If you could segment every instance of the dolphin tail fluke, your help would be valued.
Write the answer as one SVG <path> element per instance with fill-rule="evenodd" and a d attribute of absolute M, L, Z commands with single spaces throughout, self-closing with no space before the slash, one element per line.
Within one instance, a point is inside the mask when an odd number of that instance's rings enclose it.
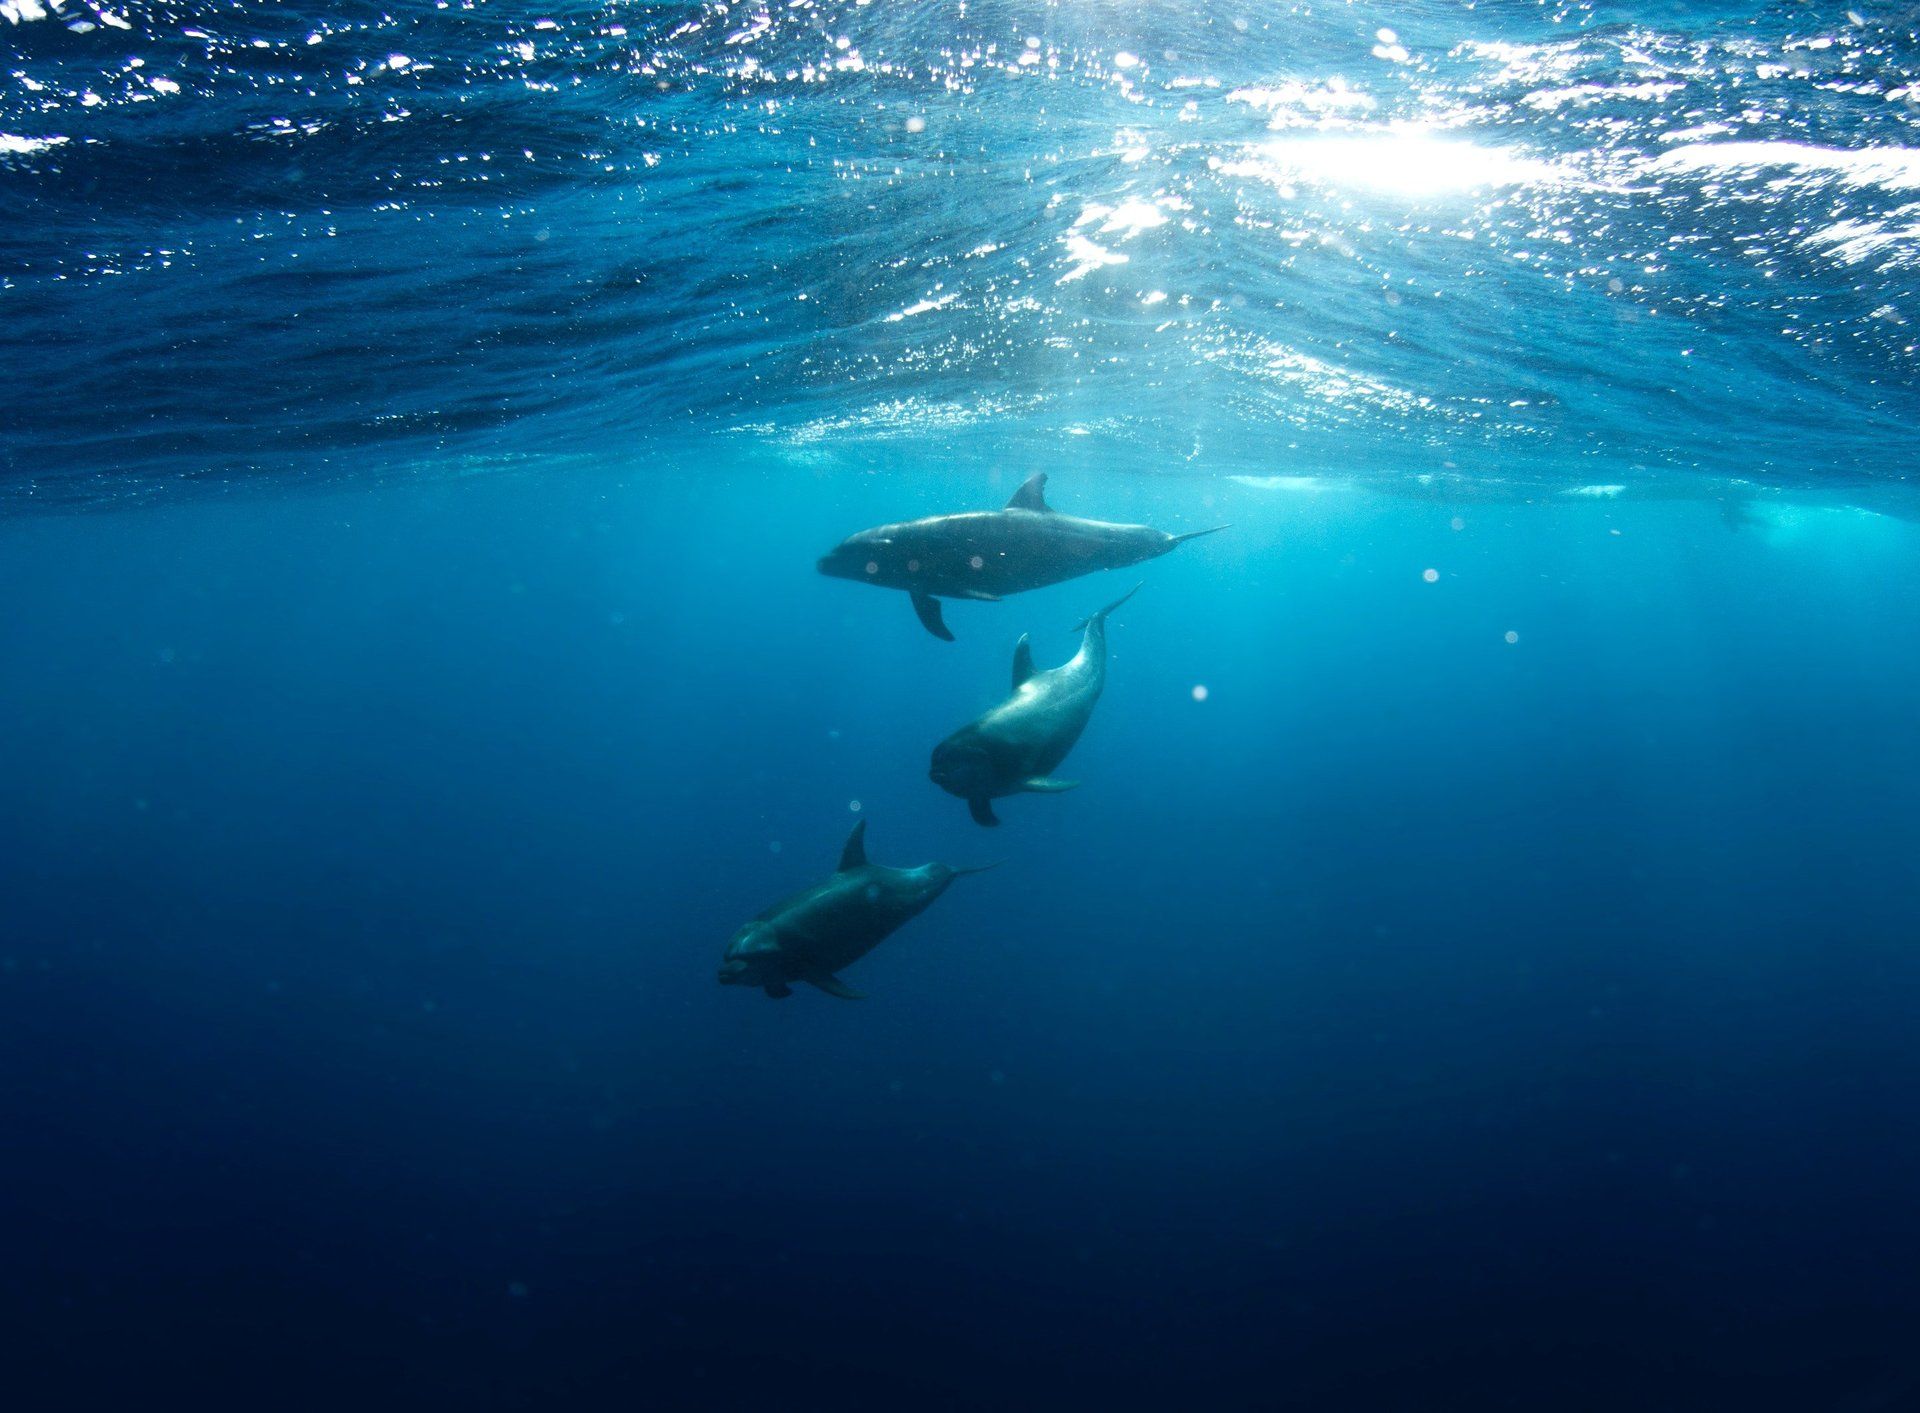
<path fill-rule="evenodd" d="M 976 798 L 968 801 L 969 813 L 976 823 L 986 827 L 997 827 L 1001 822 L 993 811 L 991 801 L 985 798 Z"/>
<path fill-rule="evenodd" d="M 937 599 L 923 592 L 913 590 L 911 597 L 914 610 L 923 626 L 934 636 L 948 642 L 955 641 L 954 636 L 944 623 L 941 604 Z"/>
<path fill-rule="evenodd" d="M 1183 533 L 1172 536 L 1172 545 L 1176 546 L 1194 539 L 1220 532 L 1233 527 L 1229 524 L 1196 531 Z"/>
<path fill-rule="evenodd" d="M 1106 617 L 1133 597 L 1144 584 L 1144 580 L 1117 600 L 1077 623 L 1070 631 L 1078 633 L 1086 630 L 1090 625 L 1103 624 Z"/>

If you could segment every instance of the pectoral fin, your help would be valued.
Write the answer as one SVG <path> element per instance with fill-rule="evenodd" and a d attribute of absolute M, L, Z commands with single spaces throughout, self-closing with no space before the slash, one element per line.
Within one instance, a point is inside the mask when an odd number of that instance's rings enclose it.
<path fill-rule="evenodd" d="M 793 994 L 790 986 L 780 982 L 774 982 L 766 985 L 763 989 L 768 997 L 774 999 L 785 999 Z"/>
<path fill-rule="evenodd" d="M 1001 822 L 994 813 L 989 799 L 982 798 L 968 800 L 968 806 L 971 816 L 977 824 L 988 827 L 998 826 Z"/>
<path fill-rule="evenodd" d="M 944 623 L 940 601 L 921 591 L 912 591 L 911 596 L 913 607 L 920 621 L 929 633 L 945 641 L 954 641 L 954 636 Z"/>
<path fill-rule="evenodd" d="M 1047 777 L 1031 777 L 1021 782 L 1021 790 L 1037 793 L 1059 793 L 1078 788 L 1081 782 L 1074 780 L 1063 780 Z"/>
<path fill-rule="evenodd" d="M 843 1000 L 855 1000 L 864 999 L 863 994 L 852 990 L 831 973 L 821 972 L 808 975 L 803 978 L 810 984 L 828 994 Z"/>

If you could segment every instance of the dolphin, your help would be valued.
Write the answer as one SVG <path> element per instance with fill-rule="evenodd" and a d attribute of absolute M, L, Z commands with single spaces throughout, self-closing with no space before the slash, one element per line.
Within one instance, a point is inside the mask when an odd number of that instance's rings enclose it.
<path fill-rule="evenodd" d="M 760 986 L 770 998 L 781 999 L 792 994 L 792 983 L 803 981 L 839 999 L 862 999 L 834 974 L 862 957 L 938 898 L 957 876 L 991 868 L 955 868 L 938 861 L 906 870 L 870 864 L 865 853 L 863 819 L 851 831 L 834 876 L 766 909 L 737 932 L 727 946 L 717 977 L 722 985 Z"/>
<path fill-rule="evenodd" d="M 1225 525 L 1176 535 L 1149 527 L 1085 519 L 1053 512 L 1044 499 L 1047 472 L 1029 477 L 1001 511 L 959 513 L 876 527 L 850 536 L 817 563 L 821 574 L 908 591 L 920 621 L 936 638 L 954 640 L 943 619 L 940 597 L 991 600 L 1098 571 L 1128 566 L 1164 555 L 1183 542 L 1229 528 Z"/>
<path fill-rule="evenodd" d="M 1013 656 L 1013 695 L 935 746 L 929 775 L 935 784 L 966 801 L 974 821 L 986 827 L 1000 824 L 991 807 L 992 799 L 1022 792 L 1056 793 L 1074 788 L 1078 782 L 1053 779 L 1049 773 L 1062 762 L 1085 729 L 1106 682 L 1106 617 L 1138 592 L 1139 585 L 1077 626 L 1084 636 L 1077 655 L 1059 668 L 1036 672 L 1027 635 L 1020 637 Z"/>

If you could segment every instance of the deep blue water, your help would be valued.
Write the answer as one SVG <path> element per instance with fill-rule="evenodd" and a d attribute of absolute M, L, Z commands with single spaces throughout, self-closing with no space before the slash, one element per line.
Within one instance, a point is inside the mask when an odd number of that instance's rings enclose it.
<path fill-rule="evenodd" d="M 1920 36 L 1897 6 L 1008 4 L 131 6 L 0 0 L 0 1396 L 8 1407 L 1818 1409 L 1920 1408 L 1920 869 L 1920 520 L 1911 483 L 1920 230 Z M 1061 511 L 1223 533 L 1126 572 L 946 611 L 955 644 L 923 633 L 903 597 L 815 575 L 815 556 L 867 524 L 1001 503 L 1035 469 Z M 932 744 L 1003 694 L 1015 638 L 1062 662 L 1074 622 L 1139 579 L 1068 794 L 1008 799 L 992 832 L 925 778 Z M 829 871 L 857 820 L 877 862 L 993 862 L 847 973 L 862 1002 L 715 986 L 721 948 L 748 916 Z"/>

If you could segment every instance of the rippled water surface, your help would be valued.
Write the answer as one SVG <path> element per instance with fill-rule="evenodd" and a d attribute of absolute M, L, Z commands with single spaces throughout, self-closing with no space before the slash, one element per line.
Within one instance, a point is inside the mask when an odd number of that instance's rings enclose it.
<path fill-rule="evenodd" d="M 1920 39 L 1907 6 L 1478 4 L 868 3 L 257 5 L 3 0 L 0 17 L 0 467 L 11 502 L 104 501 L 157 492 L 180 481 L 486 466 L 558 450 L 629 459 L 664 430 L 738 434 L 808 456 L 898 461 L 917 453 L 1268 476 L 1456 479 L 1474 488 L 1689 488 L 1702 478 L 1897 500 L 1917 397 L 1915 280 L 1920 280 Z"/>

